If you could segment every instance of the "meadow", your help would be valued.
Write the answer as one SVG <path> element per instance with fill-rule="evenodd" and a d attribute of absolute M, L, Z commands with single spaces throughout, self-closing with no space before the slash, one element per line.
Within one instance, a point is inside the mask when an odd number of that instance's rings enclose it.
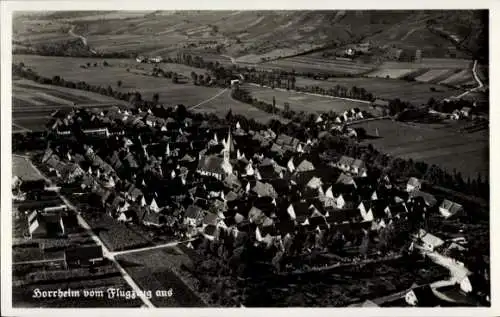
<path fill-rule="evenodd" d="M 134 60 L 120 59 L 106 59 L 110 66 L 102 66 L 104 59 L 58 57 L 49 57 L 25 55 L 14 55 L 14 62 L 23 62 L 26 66 L 46 77 L 60 76 L 64 79 L 75 82 L 84 81 L 90 84 L 105 87 L 111 86 L 115 90 L 126 92 L 139 91 L 144 99 L 152 100 L 154 94 L 158 93 L 160 103 L 170 105 L 183 104 L 188 108 L 194 107 L 199 112 L 209 112 L 221 116 L 225 116 L 228 110 L 232 109 L 233 113 L 244 115 L 266 124 L 270 118 L 278 118 L 251 106 L 232 99 L 229 92 L 222 89 L 200 86 L 194 86 L 191 82 L 190 73 L 194 71 L 200 74 L 203 70 L 183 65 L 173 64 L 161 64 L 161 68 L 167 71 L 175 71 L 186 77 L 182 83 L 174 84 L 171 79 L 150 76 L 145 74 L 154 66 L 145 64 L 137 64 Z M 90 68 L 83 69 L 79 66 L 88 63 L 92 63 Z M 42 105 L 32 103 L 30 107 L 38 107 Z M 86 92 L 81 92 L 85 96 L 94 94 Z M 98 63 L 98 67 L 93 67 L 94 63 Z M 14 97 L 21 96 L 15 92 Z M 117 80 L 121 81 L 119 86 Z"/>
<path fill-rule="evenodd" d="M 458 94 L 464 91 L 434 84 L 407 81 L 395 79 L 373 78 L 366 78 L 362 77 L 356 78 L 347 77 L 337 78 L 332 78 L 327 81 L 314 80 L 309 78 L 297 77 L 296 86 L 318 86 L 327 89 L 339 85 L 344 86 L 349 88 L 355 86 L 359 88 L 364 88 L 378 98 L 389 99 L 394 99 L 398 98 L 404 101 L 408 101 L 418 105 L 425 103 L 432 97 L 439 100 Z"/>
<path fill-rule="evenodd" d="M 484 177 L 489 174 L 489 147 L 488 130 L 471 133 L 459 133 L 453 128 L 456 123 L 428 124 L 406 123 L 388 120 L 373 121 L 354 124 L 350 127 L 363 127 L 369 136 L 376 136 L 378 131 L 379 136 L 362 141 L 372 145 L 383 152 L 394 156 L 417 161 L 423 161 L 429 164 L 435 164 L 452 173 L 454 169 L 462 173 L 465 178 L 469 177 L 475 178 L 479 172 Z"/>
<path fill-rule="evenodd" d="M 307 56 L 297 56 L 268 62 L 258 65 L 257 68 L 264 68 L 268 67 L 277 69 L 281 69 L 290 71 L 292 69 L 299 73 L 304 72 L 319 72 L 340 75 L 344 74 L 357 75 L 368 72 L 374 68 L 375 64 L 365 64 L 360 62 L 337 59 L 327 59 L 320 57 L 315 57 L 305 55 Z"/>
<path fill-rule="evenodd" d="M 172 270 L 173 267 L 170 258 L 172 255 L 168 248 L 119 255 L 117 258 L 119 262 L 129 274 L 134 279 L 141 289 L 151 290 L 155 294 L 157 290 L 168 290 L 172 287 L 173 293 L 172 297 L 164 297 L 152 296 L 151 301 L 156 307 L 203 307 L 204 304 L 197 294 L 192 291 Z M 183 257 L 188 261 L 187 255 Z"/>
<path fill-rule="evenodd" d="M 24 180 L 38 180 L 42 179 L 41 175 L 31 166 L 25 158 L 13 155 L 12 158 L 12 174 L 13 176 L 17 176 Z"/>
<path fill-rule="evenodd" d="M 292 91 L 287 91 L 283 89 L 273 89 L 252 84 L 245 86 L 254 98 L 272 104 L 274 96 L 277 108 L 283 109 L 286 102 L 288 102 L 291 110 L 298 111 L 312 112 L 315 113 L 332 111 L 338 113 L 357 107 L 363 110 L 369 110 L 369 103 L 365 102 L 360 102 L 335 98 L 327 96 L 315 95 Z M 297 79 L 297 87 L 299 85 Z"/>

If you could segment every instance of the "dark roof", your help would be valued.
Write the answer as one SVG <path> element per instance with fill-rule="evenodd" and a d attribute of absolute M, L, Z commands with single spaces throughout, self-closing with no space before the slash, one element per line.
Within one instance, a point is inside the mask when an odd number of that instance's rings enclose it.
<path fill-rule="evenodd" d="M 198 206 L 194 205 L 190 205 L 186 210 L 185 213 L 185 217 L 195 219 L 200 218 L 203 213 L 202 209 Z"/>
<path fill-rule="evenodd" d="M 213 236 L 215 233 L 217 228 L 216 226 L 212 224 L 208 224 L 204 229 L 203 232 L 207 235 Z"/>
<path fill-rule="evenodd" d="M 67 261 L 71 261 L 80 260 L 87 261 L 93 259 L 103 258 L 103 254 L 101 246 L 95 245 L 91 245 L 93 246 L 78 246 L 70 249 L 66 249 L 65 252 L 65 257 Z"/>
<path fill-rule="evenodd" d="M 295 223 L 292 221 L 282 221 L 275 223 L 275 226 L 280 235 L 284 236 L 288 233 L 292 234 L 295 230 Z"/>
<path fill-rule="evenodd" d="M 222 170 L 223 158 L 216 156 L 212 155 L 208 155 L 202 157 L 199 162 L 198 165 L 197 169 L 213 173 L 221 174 L 225 174 L 223 168 Z"/>
<path fill-rule="evenodd" d="M 434 294 L 430 285 L 423 285 L 425 286 L 420 286 L 412 289 L 417 298 L 417 306 L 422 307 L 433 307 L 438 306 L 439 302 L 438 298 Z"/>
<path fill-rule="evenodd" d="M 362 218 L 360 211 L 357 209 L 333 209 L 329 210 L 329 215 L 326 219 L 326 221 L 330 224 L 340 224 L 346 222 L 350 223 L 354 223 L 359 222 Z"/>

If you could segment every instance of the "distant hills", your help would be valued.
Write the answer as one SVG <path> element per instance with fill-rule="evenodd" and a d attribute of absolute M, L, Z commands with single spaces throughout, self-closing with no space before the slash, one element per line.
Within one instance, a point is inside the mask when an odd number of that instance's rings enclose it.
<path fill-rule="evenodd" d="M 336 11 L 105 11 L 24 13 L 18 13 L 14 18 L 14 40 L 17 46 L 35 50 L 41 44 L 69 41 L 73 38 L 68 32 L 72 27 L 74 32 L 87 38 L 89 46 L 99 52 L 126 52 L 132 54 L 153 54 L 164 55 L 182 49 L 209 54 L 223 54 L 234 57 L 259 56 L 283 57 L 315 50 L 338 48 L 348 44 L 367 42 L 379 48 L 422 49 L 423 55 L 440 56 L 454 47 L 462 57 L 476 58 L 488 62 L 488 10 L 433 11 L 408 11 Z"/>

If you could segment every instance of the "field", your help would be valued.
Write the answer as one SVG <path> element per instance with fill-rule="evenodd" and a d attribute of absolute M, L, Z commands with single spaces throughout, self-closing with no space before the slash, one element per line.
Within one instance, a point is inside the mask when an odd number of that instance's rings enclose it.
<path fill-rule="evenodd" d="M 282 110 L 286 101 L 290 104 L 290 109 L 296 111 L 315 112 L 324 112 L 333 111 L 338 113 L 357 107 L 363 110 L 369 110 L 369 103 L 358 102 L 333 98 L 326 96 L 314 95 L 280 89 L 274 89 L 263 87 L 256 85 L 247 85 L 246 87 L 253 97 L 271 104 L 274 96 L 276 100 L 276 106 Z M 297 82 L 297 86 L 299 86 L 298 81 Z"/>
<path fill-rule="evenodd" d="M 169 105 L 183 104 L 188 108 L 195 106 L 196 111 L 211 112 L 224 117 L 230 108 L 236 114 L 246 115 L 262 123 L 266 123 L 273 117 L 265 112 L 232 99 L 229 92 L 221 89 L 193 85 L 189 82 L 182 84 L 175 84 L 169 79 L 143 75 L 138 73 L 147 71 L 153 66 L 143 64 L 137 65 L 134 60 L 114 59 L 108 59 L 109 67 L 91 67 L 87 69 L 80 68 L 81 64 L 99 62 L 100 66 L 104 60 L 97 60 L 82 58 L 48 57 L 20 55 L 14 55 L 14 62 L 24 62 L 26 66 L 31 68 L 47 77 L 60 76 L 65 79 L 77 82 L 82 80 L 94 85 L 100 85 L 104 87 L 110 86 L 114 89 L 125 92 L 134 91 L 139 91 L 145 99 L 151 99 L 155 93 L 159 93 L 159 102 Z M 162 64 L 162 68 L 166 71 L 176 71 L 190 78 L 190 74 L 192 70 L 203 74 L 203 70 L 182 65 L 172 64 Z M 118 79 L 122 81 L 122 85 L 118 87 Z M 92 94 L 87 91 L 82 94 Z"/>
<path fill-rule="evenodd" d="M 489 142 L 487 130 L 466 134 L 459 134 L 454 128 L 455 123 L 431 125 L 427 124 L 404 123 L 387 120 L 379 120 L 355 124 L 351 127 L 362 127 L 366 129 L 368 135 L 375 136 L 378 129 L 379 138 L 366 139 L 364 143 L 370 143 L 376 148 L 388 154 L 416 161 L 423 161 L 429 164 L 435 164 L 452 173 L 454 169 L 462 173 L 465 178 L 470 177 L 475 178 L 479 172 L 484 177 L 489 176 Z"/>
<path fill-rule="evenodd" d="M 150 290 L 154 293 L 151 302 L 158 307 L 200 307 L 204 306 L 203 301 L 175 274 L 171 270 L 170 258 L 173 252 L 167 248 L 119 255 L 118 260 L 134 280 L 143 289 Z M 166 297 L 154 296 L 157 290 L 167 291 L 172 288 L 173 293 L 173 297 Z"/>
<path fill-rule="evenodd" d="M 432 97 L 438 100 L 447 98 L 453 95 L 457 95 L 463 91 L 433 84 L 406 81 L 393 79 L 371 78 L 352 78 L 348 77 L 342 78 L 333 78 L 327 81 L 320 81 L 307 78 L 297 77 L 296 86 L 317 86 L 328 89 L 338 85 L 344 86 L 349 88 L 355 86 L 359 88 L 364 88 L 369 92 L 373 93 L 377 97 L 385 99 L 394 99 L 398 98 L 404 101 L 409 101 L 417 105 L 425 103 Z M 436 91 L 431 91 L 432 87 Z"/>
<path fill-rule="evenodd" d="M 474 81 L 472 74 L 472 61 L 465 59 L 439 58 L 425 58 L 420 62 L 384 62 L 375 70 L 365 76 L 372 77 L 398 79 L 408 77 L 416 81 L 420 82 L 436 84 L 444 84 L 459 87 L 473 83 Z"/>
<path fill-rule="evenodd" d="M 126 102 L 91 92 L 67 88 L 48 85 L 44 85 L 31 81 L 22 79 L 13 81 L 12 90 L 12 109 L 13 131 L 32 130 L 43 130 L 50 118 L 50 114 L 56 109 L 71 107 L 77 105 L 83 107 L 108 107 L 116 105 L 127 105 Z"/>
<path fill-rule="evenodd" d="M 42 179 L 42 178 L 38 172 L 27 162 L 27 160 L 21 157 L 12 155 L 12 173 L 13 177 L 14 175 L 19 177 L 24 180 L 37 180 Z"/>
<path fill-rule="evenodd" d="M 319 57 L 305 56 L 297 56 L 264 63 L 257 66 L 257 68 L 264 68 L 268 66 L 271 68 L 287 70 L 289 71 L 293 69 L 297 72 L 317 72 L 335 74 L 349 74 L 354 75 L 368 72 L 373 69 L 376 65 L 360 63 L 354 61 L 329 59 Z"/>
<path fill-rule="evenodd" d="M 365 75 L 368 77 L 383 78 L 387 78 L 396 79 L 413 72 L 415 71 L 412 69 L 377 69 Z"/>
<path fill-rule="evenodd" d="M 13 18 L 14 41 L 23 45 L 31 45 L 42 42 L 46 39 L 66 40 L 70 38 L 69 30 L 74 27 L 76 34 L 85 36 L 91 48 L 97 51 L 151 54 L 163 54 L 181 49 L 191 49 L 199 52 L 216 51 L 217 46 L 223 53 L 249 61 L 258 62 L 261 57 L 278 58 L 306 52 L 316 47 L 331 43 L 348 43 L 362 38 L 380 47 L 394 46 L 410 49 L 418 48 L 427 51 L 440 51 L 439 55 L 445 55 L 446 48 L 452 45 L 451 41 L 429 31 L 426 26 L 428 21 L 433 20 L 437 28 L 444 28 L 448 33 L 464 38 L 471 34 L 466 44 L 468 49 L 478 48 L 486 23 L 481 13 L 452 11 L 448 12 L 383 11 L 369 12 L 339 10 L 335 11 L 222 11 L 185 11 L 181 12 L 165 11 L 136 11 L 126 12 L 118 11 L 63 12 L 35 14 L 20 12 Z"/>

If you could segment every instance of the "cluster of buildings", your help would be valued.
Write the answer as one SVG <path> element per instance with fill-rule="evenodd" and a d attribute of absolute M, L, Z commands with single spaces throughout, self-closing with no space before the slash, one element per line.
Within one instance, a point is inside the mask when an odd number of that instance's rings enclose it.
<path fill-rule="evenodd" d="M 118 221 L 138 221 L 148 225 L 164 226 L 173 221 L 186 226 L 185 235 L 202 234 L 214 240 L 221 230 L 234 235 L 250 235 L 268 246 L 284 245 L 283 238 L 292 237 L 298 229 L 316 233 L 335 230 L 351 235 L 392 226 L 394 219 L 405 219 L 408 213 L 420 208 L 425 210 L 437 207 L 435 198 L 419 190 L 418 180 L 410 179 L 406 188 L 399 189 L 384 178 L 374 178 L 363 160 L 342 156 L 331 162 L 319 160 L 313 153 L 318 140 L 301 140 L 269 129 L 257 131 L 243 129 L 239 123 L 234 126 L 215 126 L 204 120 L 198 121 L 186 117 L 181 120 L 174 115 L 163 117 L 153 115 L 166 110 L 159 105 L 156 109 L 133 114 L 128 110 L 112 109 L 106 112 L 81 110 L 66 117 L 66 124 L 57 118 L 52 130 L 61 138 L 69 137 L 66 131 L 73 135 L 72 122 L 78 121 L 80 126 L 93 125 L 94 129 L 82 129 L 84 140 L 66 147 L 48 148 L 42 160 L 62 181 L 69 183 L 79 180 L 81 189 L 91 191 L 97 194 L 103 207 Z M 456 214 L 458 209 L 457 204 L 444 200 L 439 210 L 446 218 Z M 113 129 L 113 133 L 94 133 Z"/>
<path fill-rule="evenodd" d="M 250 239 L 263 248 L 286 254 L 300 255 L 316 249 L 327 248 L 332 236 L 340 237 L 344 245 L 358 247 L 365 236 L 372 236 L 405 224 L 410 215 L 437 212 L 447 219 L 463 214 L 464 208 L 459 204 L 446 199 L 440 201 L 422 190 L 422 181 L 411 177 L 404 186 L 391 182 L 388 176 L 374 174 L 363 160 L 341 155 L 325 160 L 317 152 L 318 139 L 301 140 L 271 129 L 255 130 L 242 127 L 239 122 L 229 126 L 207 121 L 201 116 L 181 116 L 174 110 L 159 105 L 148 111 L 134 111 L 112 108 L 105 110 L 76 110 L 54 116 L 52 127 L 53 138 L 42 159 L 42 164 L 74 193 L 92 193 L 93 200 L 88 203 L 98 207 L 118 222 L 132 222 L 154 227 L 172 227 L 179 237 L 201 236 L 212 241 L 222 241 L 226 239 Z M 44 234 L 44 228 L 51 227 L 60 234 L 64 234 L 64 222 L 39 211 L 28 216 L 31 235 Z M 414 243 L 431 253 L 447 247 L 451 243 L 422 230 L 415 236 Z M 296 250 L 297 239 L 305 240 L 300 250 Z M 96 249 L 88 254 L 100 255 Z"/>
<path fill-rule="evenodd" d="M 136 62 L 141 63 L 156 63 L 154 64 L 161 63 L 163 60 L 164 59 L 160 56 L 150 57 L 146 57 L 141 55 L 136 57 Z"/>

